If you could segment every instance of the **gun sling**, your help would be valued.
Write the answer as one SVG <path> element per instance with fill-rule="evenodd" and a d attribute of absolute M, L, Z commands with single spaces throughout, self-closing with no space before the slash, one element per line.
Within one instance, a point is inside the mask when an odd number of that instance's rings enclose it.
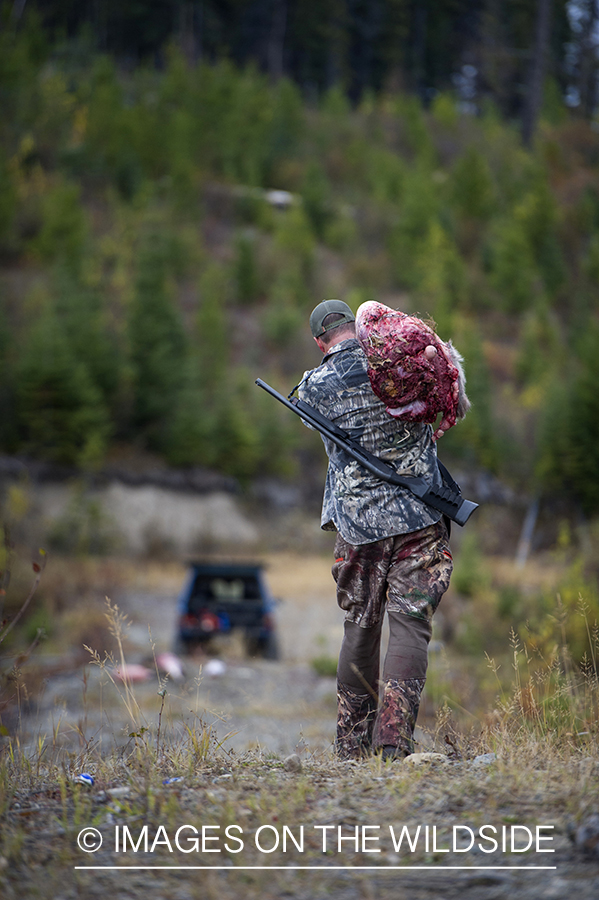
<path fill-rule="evenodd" d="M 400 486 L 409 490 L 425 503 L 438 510 L 462 527 L 479 505 L 462 497 L 459 487 L 453 479 L 444 465 L 438 461 L 444 484 L 442 488 L 432 488 L 423 477 L 405 476 L 400 475 L 389 465 L 365 449 L 357 442 L 352 439 L 347 432 L 337 426 L 313 407 L 298 398 L 288 399 L 261 379 L 256 379 L 256 384 L 344 450 L 374 475 L 392 484 Z"/>

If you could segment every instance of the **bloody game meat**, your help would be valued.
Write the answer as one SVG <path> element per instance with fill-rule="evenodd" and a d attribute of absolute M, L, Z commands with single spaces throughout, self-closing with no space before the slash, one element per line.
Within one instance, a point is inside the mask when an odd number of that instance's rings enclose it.
<path fill-rule="evenodd" d="M 356 315 L 356 336 L 368 360 L 368 374 L 374 392 L 385 405 L 389 414 L 407 421 L 434 424 L 440 413 L 442 417 L 434 437 L 439 437 L 465 415 L 471 406 L 465 393 L 465 379 L 461 357 L 450 342 L 444 343 L 427 324 L 417 318 L 392 309 L 376 301 L 368 301 L 360 306 Z"/>

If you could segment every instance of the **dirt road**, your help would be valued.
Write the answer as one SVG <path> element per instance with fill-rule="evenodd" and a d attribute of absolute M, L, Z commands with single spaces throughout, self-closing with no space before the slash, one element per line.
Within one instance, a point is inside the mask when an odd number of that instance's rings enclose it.
<path fill-rule="evenodd" d="M 220 740 L 227 736 L 225 745 L 238 750 L 254 747 L 286 755 L 300 746 L 323 748 L 330 745 L 334 735 L 335 705 L 335 678 L 318 676 L 310 663 L 316 657 L 336 657 L 342 635 L 342 615 L 336 605 L 329 560 L 323 557 L 293 558 L 288 553 L 268 557 L 266 575 L 272 594 L 278 598 L 276 617 L 281 659 L 274 662 L 246 657 L 240 635 L 220 639 L 203 655 L 183 658 L 185 677 L 180 681 L 168 680 L 163 721 L 173 727 L 184 719 L 199 717 L 211 727 Z M 137 725 L 155 725 L 161 704 L 156 671 L 148 681 L 132 685 L 134 700 L 140 707 L 133 722 L 123 685 L 117 680 L 113 669 L 83 664 L 75 669 L 49 677 L 34 714 L 25 721 L 29 735 L 59 733 L 66 744 L 92 738 L 108 746 L 121 742 Z M 153 657 L 172 648 L 176 632 L 177 598 L 185 577 L 185 567 L 172 567 L 116 591 L 111 599 L 131 622 L 126 630 L 125 651 L 126 662 L 155 669 Z M 208 674 L 215 659 L 224 663 L 218 675 Z"/>
<path fill-rule="evenodd" d="M 31 790 L 29 775 L 7 813 L 11 829 L 21 829 L 0 860 L 0 891 L 10 900 L 28 896 L 137 898 L 151 894 L 174 899 L 278 900 L 282 896 L 303 900 L 335 896 L 341 900 L 471 898 L 475 900 L 557 900 L 574 894 L 581 900 L 594 900 L 599 889 L 599 864 L 574 847 L 568 836 L 570 825 L 588 819 L 596 807 L 597 764 L 594 757 L 554 755 L 543 743 L 502 748 L 495 763 L 483 766 L 467 759 L 418 769 L 371 759 L 342 765 L 329 751 L 335 730 L 335 679 L 318 677 L 310 663 L 312 657 L 337 653 L 342 631 L 326 557 L 294 559 L 283 555 L 269 558 L 268 580 L 274 594 L 282 598 L 278 611 L 281 661 L 247 660 L 235 639 L 215 649 L 226 668 L 217 678 L 208 674 L 207 658 L 186 662 L 186 680 L 168 683 L 161 725 L 164 739 L 184 734 L 184 723 L 203 723 L 212 740 L 208 753 L 190 770 L 171 753 L 168 774 L 188 773 L 171 785 L 153 770 L 152 805 L 148 806 L 148 773 L 115 759 L 115 776 L 89 789 L 70 786 L 65 796 L 42 775 Z M 157 678 L 135 685 L 129 698 L 111 670 L 88 665 L 49 679 L 39 702 L 39 713 L 26 722 L 30 734 L 46 735 L 74 748 L 96 742 L 109 749 L 126 743 L 144 727 L 151 727 L 152 750 L 162 702 Z M 214 858 L 143 854 L 126 858 L 133 871 L 116 870 L 124 859 L 107 845 L 117 826 L 135 829 L 193 823 L 214 825 L 238 821 L 249 842 L 244 859 L 228 858 L 222 871 L 210 871 Z M 152 663 L 149 630 L 157 653 L 171 648 L 176 612 L 176 596 L 184 576 L 183 566 L 149 570 L 119 588 L 111 598 L 131 620 L 125 650 L 129 663 Z M 477 828 L 487 822 L 502 827 L 551 826 L 556 849 L 552 857 L 483 852 L 477 847 L 451 858 L 423 847 L 396 852 L 389 842 L 389 828 L 437 826 L 446 842 L 454 826 Z M 349 834 L 363 824 L 382 836 L 383 852 L 376 858 L 350 849 L 326 855 L 313 840 L 297 857 L 250 851 L 251 838 L 261 828 L 271 834 L 288 822 L 297 831 L 303 823 L 308 835 L 325 826 Z M 80 828 L 91 824 L 102 832 L 107 848 L 92 859 L 75 842 Z M 287 769 L 282 758 L 296 749 L 303 763 L 299 771 Z M 442 654 L 431 654 L 431 685 Z M 183 871 L 199 859 L 206 871 Z M 219 741 L 236 753 L 212 752 Z M 74 871 L 95 864 L 107 867 L 102 871 Z M 141 863 L 165 870 L 145 872 Z M 72 775 L 78 757 L 68 756 Z M 165 871 L 177 861 L 182 871 Z"/>
<path fill-rule="evenodd" d="M 228 748 L 239 750 L 254 748 L 285 755 L 302 746 L 317 750 L 330 747 L 334 737 L 336 705 L 334 676 L 318 676 L 311 662 L 316 658 L 325 659 L 332 674 L 343 633 L 343 615 L 337 606 L 329 558 L 321 555 L 295 557 L 286 552 L 265 557 L 266 576 L 271 593 L 278 599 L 276 614 L 280 658 L 277 662 L 247 658 L 240 635 L 219 638 L 204 654 L 183 658 L 184 679 L 167 681 L 162 727 L 180 728 L 185 721 L 201 719 Z M 53 672 L 23 722 L 30 741 L 40 736 L 57 735 L 61 743 L 72 747 L 90 740 L 107 747 L 122 743 L 132 731 L 156 725 L 162 702 L 154 658 L 173 648 L 177 619 L 177 598 L 187 575 L 184 565 L 154 566 L 142 568 L 136 576 L 113 590 L 111 600 L 127 618 L 125 656 L 127 664 L 143 665 L 152 673 L 146 682 L 133 683 L 130 700 L 112 668 L 90 665 L 86 654 L 75 667 Z M 435 697 L 432 689 L 421 707 L 421 723 L 434 724 Z M 439 660 L 431 654 L 431 687 Z M 429 744 L 421 730 L 416 734 L 424 750 Z M 220 672 L 214 675 L 210 664 L 221 660 Z"/>

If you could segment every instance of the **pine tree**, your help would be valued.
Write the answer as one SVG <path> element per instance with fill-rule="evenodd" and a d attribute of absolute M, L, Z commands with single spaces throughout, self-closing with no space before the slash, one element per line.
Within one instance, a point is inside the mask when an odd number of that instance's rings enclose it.
<path fill-rule="evenodd" d="M 103 455 L 110 429 L 108 414 L 99 391 L 95 386 L 84 363 L 77 361 L 54 309 L 49 304 L 28 335 L 21 351 L 16 380 L 16 397 L 21 449 L 27 453 L 59 463 L 86 465 L 98 463 Z"/>
<path fill-rule="evenodd" d="M 139 254 L 135 291 L 128 322 L 128 332 L 133 379 L 133 406 L 132 423 L 135 429 L 140 429 L 149 446 L 159 447 L 164 428 L 176 403 L 177 394 L 184 382 L 186 346 L 181 317 L 171 298 L 168 283 L 168 270 L 164 240 L 155 232 L 145 239 Z"/>

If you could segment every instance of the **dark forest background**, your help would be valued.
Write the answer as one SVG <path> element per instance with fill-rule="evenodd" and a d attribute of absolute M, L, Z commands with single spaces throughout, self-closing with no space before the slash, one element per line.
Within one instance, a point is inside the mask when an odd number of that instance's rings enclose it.
<path fill-rule="evenodd" d="M 5 1 L 0 6 L 0 449 L 91 470 L 130 454 L 149 454 L 173 466 L 207 466 L 245 482 L 265 473 L 295 478 L 322 465 L 319 446 L 252 384 L 258 374 L 285 389 L 318 360 L 305 326 L 309 310 L 323 296 L 341 296 L 354 306 L 370 297 L 433 317 L 443 338 L 452 336 L 466 357 L 473 413 L 442 440 L 446 456 L 498 475 L 519 492 L 565 499 L 576 515 L 594 516 L 599 500 L 599 368 L 599 137 L 597 133 L 597 3 L 506 0 L 406 2 L 402 0 L 286 0 L 90 3 Z"/>
<path fill-rule="evenodd" d="M 83 4 L 70 0 L 40 0 L 35 4 L 17 0 L 9 4 L 13 23 L 34 6 L 39 13 L 47 35 L 55 42 L 76 40 L 91 51 L 108 53 L 127 69 L 142 64 L 164 67 L 166 45 L 176 42 L 190 65 L 227 59 L 240 68 L 252 64 L 275 80 L 285 76 L 296 82 L 305 98 L 313 100 L 333 86 L 340 86 L 354 104 L 366 93 L 385 90 L 408 91 L 427 105 L 438 91 L 455 90 L 465 102 L 492 100 L 505 117 L 534 115 L 529 106 L 540 98 L 544 76 L 553 78 L 563 94 L 569 92 L 588 114 L 595 105 L 595 47 L 596 5 L 588 0 L 566 3 L 555 0 L 338 0 L 163 0 L 118 3 L 113 0 Z"/>

